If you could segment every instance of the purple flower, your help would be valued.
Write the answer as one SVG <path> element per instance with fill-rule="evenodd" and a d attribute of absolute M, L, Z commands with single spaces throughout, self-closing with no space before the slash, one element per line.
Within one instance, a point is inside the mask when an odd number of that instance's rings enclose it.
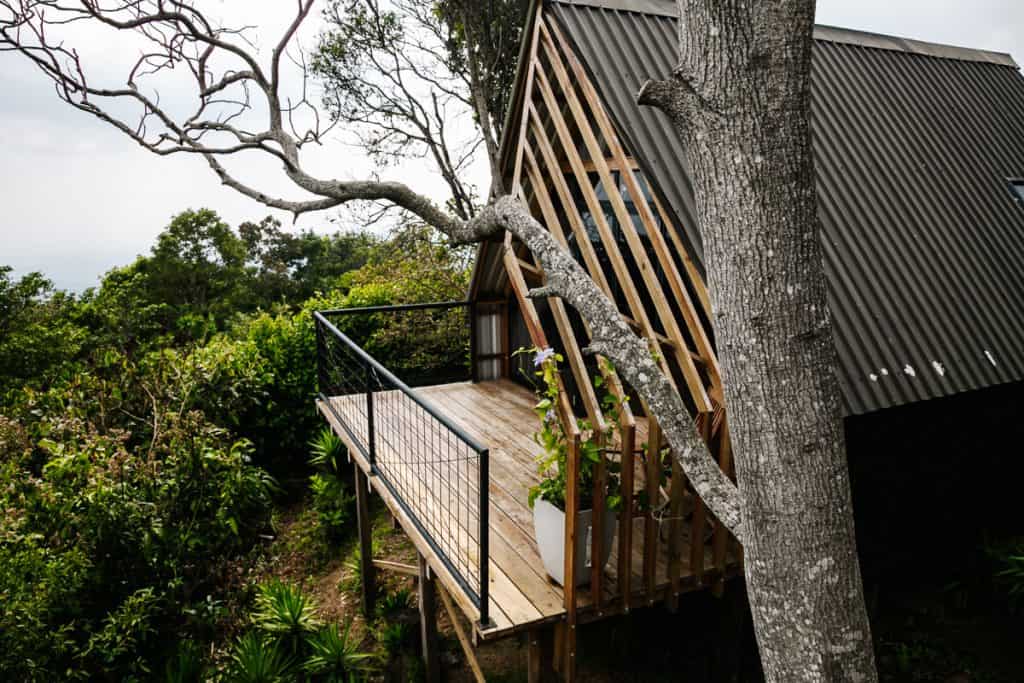
<path fill-rule="evenodd" d="M 535 367 L 539 367 L 546 361 L 552 357 L 555 353 L 553 349 L 549 347 L 541 350 L 537 352 L 534 358 L 534 363 Z"/>
<path fill-rule="evenodd" d="M 555 421 L 556 417 L 555 411 L 549 407 L 545 415 L 545 421 L 550 422 Z"/>

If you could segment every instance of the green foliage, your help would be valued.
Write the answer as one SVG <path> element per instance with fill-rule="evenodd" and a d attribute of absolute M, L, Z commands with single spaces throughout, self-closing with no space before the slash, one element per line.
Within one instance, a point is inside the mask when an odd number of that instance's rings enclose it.
<path fill-rule="evenodd" d="M 331 428 L 325 426 L 318 431 L 309 443 L 311 455 L 309 460 L 310 465 L 324 472 L 336 474 L 340 473 L 346 453 L 344 444 Z"/>
<path fill-rule="evenodd" d="M 534 408 L 541 426 L 534 436 L 534 440 L 544 451 L 537 459 L 538 473 L 542 480 L 529 490 L 528 502 L 531 508 L 540 497 L 564 512 L 566 495 L 569 445 L 558 414 L 559 386 L 559 364 L 565 359 L 551 349 L 518 349 L 515 354 L 534 353 L 535 376 L 540 379 L 536 389 L 539 399 Z M 618 422 L 618 401 L 608 390 L 602 398 L 602 405 L 608 426 L 606 433 L 598 433 L 587 420 L 576 420 L 580 433 L 577 483 L 580 510 L 592 508 L 594 484 L 598 466 L 604 458 L 606 477 L 606 503 L 613 512 L 620 509 L 622 501 L 620 490 L 620 465 L 608 459 L 600 444 L 611 442 Z M 597 389 L 604 387 L 603 377 L 598 376 L 593 381 Z"/>
<path fill-rule="evenodd" d="M 286 235 L 273 220 L 242 226 L 236 236 L 213 212 L 201 209 L 176 216 L 149 255 L 107 274 L 100 287 L 77 298 L 58 292 L 39 274 L 13 279 L 8 268 L 0 268 L 0 630 L 0 680 L 124 680 L 196 680 L 205 675 L 199 650 L 173 644 L 179 641 L 210 645 L 231 617 L 240 564 L 270 530 L 272 497 L 280 493 L 270 470 L 310 483 L 318 530 L 332 543 L 342 539 L 349 525 L 352 502 L 340 469 L 344 454 L 336 440 L 322 435 L 313 446 L 313 479 L 298 452 L 317 430 L 315 340 L 311 311 L 318 308 L 463 297 L 468 274 L 466 256 L 421 230 L 401 232 L 385 243 L 365 235 Z M 348 634 L 320 632 L 308 600 L 294 589 L 268 586 L 259 596 L 260 635 L 241 642 L 228 677 L 243 680 L 305 675 L 317 680 L 338 677 L 340 651 L 356 653 Z M 436 354 L 442 364 L 465 366 L 465 349 L 449 342 L 456 328 L 464 333 L 464 317 L 458 313 L 416 328 L 420 346 L 413 348 L 399 334 L 409 321 L 370 317 L 359 329 L 383 362 L 413 370 Z M 320 668 L 301 673 L 316 638 L 320 638 Z"/>
<path fill-rule="evenodd" d="M 397 232 L 377 250 L 373 258 L 362 268 L 342 278 L 348 293 L 332 307 L 343 308 L 456 300 L 465 298 L 469 282 L 469 254 L 463 249 L 454 249 L 431 228 L 414 226 Z M 339 317 L 334 320 L 339 329 L 401 378 L 414 384 L 424 379 L 437 381 L 447 376 L 465 377 L 469 347 L 465 310 L 454 308 L 446 310 L 424 310 Z M 323 299 L 308 302 L 318 308 L 330 308 Z"/>
<path fill-rule="evenodd" d="M 298 586 L 275 579 L 260 586 L 256 601 L 256 610 L 253 616 L 253 623 L 261 630 L 273 636 L 291 654 L 300 654 L 307 637 L 322 626 L 316 616 L 314 605 Z"/>
<path fill-rule="evenodd" d="M 364 680 L 377 669 L 377 655 L 362 650 L 362 644 L 352 636 L 349 623 L 342 631 L 336 624 L 322 625 L 317 618 L 315 602 L 297 586 L 272 579 L 258 588 L 256 608 L 252 618 L 254 628 L 236 642 L 228 671 L 227 681 L 280 681 L 307 680 L 339 683 Z"/>
<path fill-rule="evenodd" d="M 436 4 L 436 11 L 449 29 L 449 39 L 446 44 L 453 70 L 458 73 L 470 74 L 469 58 L 472 54 L 477 63 L 479 85 L 483 90 L 495 129 L 495 140 L 502 137 L 501 125 L 505 118 L 512 94 L 514 77 L 519 61 L 519 51 L 529 0 L 498 0 L 484 4 L 474 0 L 439 0 Z"/>
<path fill-rule="evenodd" d="M 409 623 L 402 621 L 395 621 L 383 624 L 378 632 L 378 640 L 387 652 L 392 655 L 399 653 L 408 646 L 412 633 L 412 628 Z"/>
<path fill-rule="evenodd" d="M 311 652 L 304 665 L 304 669 L 309 673 L 329 683 L 345 683 L 362 679 L 376 671 L 378 658 L 373 654 L 362 651 L 360 644 L 350 637 L 350 624 L 340 631 L 337 624 L 331 624 L 318 630 L 308 641 Z"/>
<path fill-rule="evenodd" d="M 206 679 L 206 671 L 199 648 L 194 641 L 183 641 L 179 646 L 174 656 L 167 661 L 165 668 L 165 683 L 200 683 Z"/>
<path fill-rule="evenodd" d="M 996 575 L 997 583 L 1001 586 L 1005 593 L 1011 611 L 1021 611 L 1024 607 L 1024 538 L 1015 538 L 999 546 L 990 549 L 988 553 L 997 566 Z"/>
<path fill-rule="evenodd" d="M 7 421 L 2 431 L 3 468 L 0 472 L 0 505 L 6 510 L 0 532 L 0 671 L 14 678 L 44 677 L 59 672 L 65 677 L 138 676 L 151 672 L 164 655 L 163 639 L 183 622 L 189 601 L 216 588 L 224 562 L 250 548 L 268 524 L 273 483 L 265 472 L 250 464 L 251 446 L 207 422 L 199 411 L 169 412 L 153 399 L 158 408 L 142 421 L 149 426 L 143 439 L 109 422 L 103 430 L 103 415 L 64 401 L 64 410 L 23 425 Z M 109 395 L 99 402 L 133 405 L 137 399 L 125 395 L 116 401 Z M 62 404 L 62 396 L 49 396 L 33 405 Z M 110 389 L 106 384 L 93 382 L 94 387 Z"/>
<path fill-rule="evenodd" d="M 161 613 L 160 598 L 151 587 L 139 589 L 127 597 L 121 605 L 107 615 L 100 628 L 91 635 L 81 657 L 85 659 L 95 658 L 99 662 L 100 670 L 109 675 L 143 676 L 151 673 L 148 661 L 137 656 L 137 652 L 146 650 L 157 635 L 156 620 Z"/>
<path fill-rule="evenodd" d="M 11 268 L 0 265 L 0 375 L 0 404 L 7 393 L 26 384 L 41 388 L 56 379 L 80 353 L 86 341 L 87 331 L 77 322 L 76 309 L 77 303 L 73 297 L 53 289 L 53 284 L 39 273 L 30 273 L 16 280 L 11 277 Z"/>
<path fill-rule="evenodd" d="M 335 435 L 329 427 L 323 427 L 310 442 L 311 457 L 309 461 L 311 466 L 318 471 L 310 477 L 310 486 L 312 497 L 312 505 L 317 514 L 319 529 L 328 543 L 338 543 L 348 534 L 354 499 L 341 477 L 341 469 L 346 451 L 341 439 Z"/>
<path fill-rule="evenodd" d="M 286 652 L 278 642 L 257 631 L 252 631 L 239 638 L 231 655 L 231 664 L 227 672 L 226 679 L 233 683 L 282 683 L 294 679 L 295 659 Z"/>
<path fill-rule="evenodd" d="M 410 590 L 406 588 L 402 588 L 386 594 L 381 598 L 378 604 L 378 615 L 385 620 L 390 620 L 400 613 L 404 610 L 409 608 L 412 600 L 412 594 Z"/>

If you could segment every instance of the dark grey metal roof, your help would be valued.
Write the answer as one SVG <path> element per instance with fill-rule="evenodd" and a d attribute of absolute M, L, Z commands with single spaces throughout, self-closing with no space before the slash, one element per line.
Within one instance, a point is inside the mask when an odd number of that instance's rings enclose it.
<path fill-rule="evenodd" d="M 1008 55 L 823 27 L 816 30 L 812 82 L 812 125 L 818 184 L 819 210 L 842 384 L 848 413 L 858 414 L 906 403 L 1024 379 L 1024 207 L 1012 196 L 1006 179 L 1024 176 L 1024 80 Z M 655 187 L 679 217 L 698 261 L 702 255 L 685 152 L 661 112 L 635 104 L 635 95 L 646 78 L 666 76 L 674 62 L 676 24 L 673 2 L 662 0 L 587 0 L 547 4 L 577 48 L 628 146 Z"/>

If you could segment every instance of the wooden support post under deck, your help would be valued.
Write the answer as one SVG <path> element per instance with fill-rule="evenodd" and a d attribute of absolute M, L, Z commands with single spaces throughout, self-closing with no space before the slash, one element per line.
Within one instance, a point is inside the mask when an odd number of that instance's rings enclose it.
<path fill-rule="evenodd" d="M 358 464 L 354 464 L 354 475 L 356 495 L 357 523 L 360 547 L 360 567 L 362 590 L 362 606 L 364 614 L 369 618 L 374 614 L 376 597 L 375 568 L 373 563 L 371 523 L 368 506 L 368 488 L 366 476 Z"/>
<path fill-rule="evenodd" d="M 644 588 L 649 605 L 653 603 L 656 585 L 658 526 L 653 513 L 659 501 L 661 466 L 660 454 L 662 443 L 660 428 L 653 416 L 649 416 L 648 442 L 646 453 L 647 458 L 645 471 L 646 479 L 647 511 L 645 517 L 644 533 L 643 566 Z"/>
<path fill-rule="evenodd" d="M 540 683 L 551 678 L 553 674 L 554 636 L 552 627 L 537 627 L 527 632 L 527 659 L 528 683 Z"/>
<path fill-rule="evenodd" d="M 601 560 L 604 550 L 604 526 L 609 521 L 605 519 L 606 495 L 605 487 L 607 474 L 605 463 L 606 456 L 604 449 L 606 442 L 603 434 L 599 439 L 599 462 L 594 465 L 595 473 L 593 484 L 591 523 L 591 591 L 592 601 L 600 616 L 602 607 L 603 574 L 604 566 Z"/>
<path fill-rule="evenodd" d="M 632 547 L 633 514 L 634 506 L 633 494 L 634 484 L 634 455 L 636 434 L 634 424 L 622 424 L 620 449 L 622 505 L 619 517 L 618 542 L 618 573 L 619 589 L 622 599 L 624 613 L 628 614 L 631 606 Z"/>
<path fill-rule="evenodd" d="M 562 672 L 566 681 L 575 682 L 576 660 L 576 629 L 577 625 L 576 610 L 576 539 L 579 532 L 577 528 L 577 514 L 579 510 L 579 490 L 578 486 L 580 447 L 579 434 L 568 436 L 566 479 L 565 508 L 564 584 L 563 588 L 566 612 L 564 640 L 564 660 Z"/>
<path fill-rule="evenodd" d="M 669 542 L 668 546 L 669 574 L 670 587 L 666 603 L 669 610 L 674 612 L 678 607 L 682 558 L 681 539 L 682 522 L 681 518 L 683 498 L 685 487 L 685 478 L 677 458 L 671 457 L 672 475 L 670 489 L 669 520 Z"/>
<path fill-rule="evenodd" d="M 440 679 L 440 664 L 438 648 L 436 599 L 434 580 L 430 574 L 426 559 L 421 554 L 418 557 L 419 569 L 418 599 L 421 625 L 421 642 L 427 683 L 438 683 Z"/>

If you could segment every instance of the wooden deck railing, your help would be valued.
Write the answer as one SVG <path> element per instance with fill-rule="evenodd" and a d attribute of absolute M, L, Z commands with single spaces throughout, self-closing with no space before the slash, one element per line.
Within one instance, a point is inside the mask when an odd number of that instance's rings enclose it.
<path fill-rule="evenodd" d="M 338 329 L 328 318 L 357 314 L 373 314 L 430 309 L 442 310 L 469 305 L 463 302 L 446 303 L 315 312 L 319 389 L 320 399 L 348 435 L 347 441 L 358 450 L 372 475 L 384 485 L 455 582 L 476 607 L 482 624 L 489 622 L 489 451 Z"/>

